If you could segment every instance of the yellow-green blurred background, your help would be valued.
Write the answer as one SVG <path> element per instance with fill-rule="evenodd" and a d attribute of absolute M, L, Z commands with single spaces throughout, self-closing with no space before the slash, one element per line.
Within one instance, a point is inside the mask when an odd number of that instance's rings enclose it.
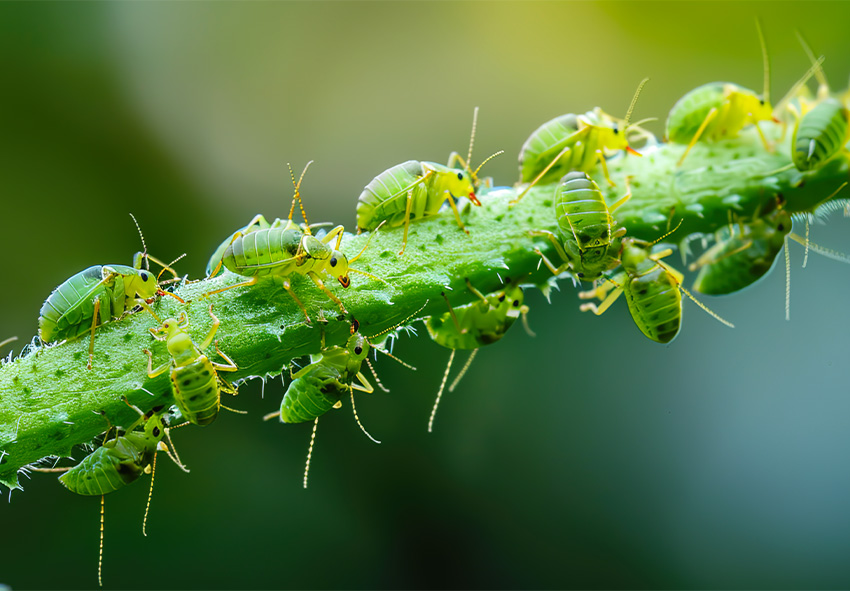
<path fill-rule="evenodd" d="M 189 476 L 160 461 L 146 539 L 140 533 L 148 481 L 107 498 L 104 579 L 107 587 L 146 588 L 847 588 L 850 584 L 850 408 L 847 369 L 850 268 L 814 255 L 803 270 L 801 248 L 792 251 L 792 321 L 785 322 L 782 271 L 743 293 L 709 303 L 738 326 L 730 331 L 687 302 L 682 333 L 669 347 L 650 343 L 636 330 L 622 301 L 601 318 L 579 313 L 573 287 L 565 283 L 549 305 L 537 291 L 527 295 L 534 340 L 519 330 L 482 352 L 459 390 L 444 398 L 433 435 L 425 427 L 448 353 L 425 338 L 399 340 L 395 352 L 420 368 L 415 374 L 379 360 L 381 375 L 393 393 L 360 398 L 358 414 L 382 445 L 375 446 L 360 433 L 346 407 L 321 422 L 308 491 L 300 487 L 310 428 L 260 420 L 280 403 L 281 383 L 249 384 L 230 405 L 250 411 L 247 417 L 224 412 L 213 426 L 174 433 Z M 600 107 L 622 116 L 641 77 L 651 77 L 634 116 L 663 118 L 677 97 L 698 84 L 725 79 L 760 90 L 763 72 L 753 17 L 761 17 L 771 56 L 776 98 L 809 67 L 793 29 L 805 32 L 836 87 L 843 87 L 850 72 L 850 3 L 733 3 L 381 2 L 131 3 L 4 3 L 0 8 L 0 336 L 32 337 L 41 301 L 64 279 L 91 264 L 128 263 L 140 244 L 128 212 L 137 215 L 152 253 L 167 260 L 187 251 L 180 269 L 198 278 L 213 247 L 254 214 L 282 215 L 292 191 L 285 165 L 315 160 L 303 188 L 311 220 L 353 224 L 355 199 L 372 176 L 405 159 L 444 161 L 451 150 L 466 150 L 473 106 L 481 109 L 475 161 L 500 148 L 507 152 L 486 167 L 500 185 L 514 183 L 518 148 L 533 129 L 558 114 Z M 15 588 L 84 588 L 96 585 L 99 502 L 68 493 L 50 476 L 36 475 L 0 507 L 0 582 Z M 836 215 L 829 226 L 814 227 L 813 240 L 848 252 L 847 221 Z"/>

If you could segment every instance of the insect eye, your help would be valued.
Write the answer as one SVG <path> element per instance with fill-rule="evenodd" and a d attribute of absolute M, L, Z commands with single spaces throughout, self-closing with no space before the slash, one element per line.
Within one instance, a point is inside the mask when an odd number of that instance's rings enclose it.
<path fill-rule="evenodd" d="M 513 306 L 515 307 L 519 307 L 520 305 L 519 301 L 518 300 L 514 300 L 513 302 Z"/>
<path fill-rule="evenodd" d="M 499 298 L 498 302 L 503 302 L 505 299 L 505 294 L 502 294 Z"/>
<path fill-rule="evenodd" d="M 584 277 L 584 273 L 580 272 L 578 272 L 577 275 L 579 277 Z"/>
<path fill-rule="evenodd" d="M 463 180 L 463 174 L 459 172 L 457 174 L 458 180 Z"/>
<path fill-rule="evenodd" d="M 147 282 L 149 278 L 149 274 L 147 272 L 143 271 L 140 272 L 140 277 L 143 282 Z"/>
<path fill-rule="evenodd" d="M 337 263 L 337 261 L 336 257 L 332 257 L 330 260 L 330 265 L 333 267 L 335 267 Z"/>
<path fill-rule="evenodd" d="M 358 345 L 358 346 L 355 347 L 354 351 L 356 355 L 358 355 L 362 354 L 362 347 Z"/>
<path fill-rule="evenodd" d="M 780 232 L 784 231 L 784 224 L 780 223 L 777 228 Z"/>
<path fill-rule="evenodd" d="M 764 106 L 765 105 L 765 101 L 763 99 L 759 101 L 760 105 L 760 106 Z"/>
<path fill-rule="evenodd" d="M 159 437 L 161 432 L 158 426 L 153 429 L 153 434 L 155 437 Z"/>

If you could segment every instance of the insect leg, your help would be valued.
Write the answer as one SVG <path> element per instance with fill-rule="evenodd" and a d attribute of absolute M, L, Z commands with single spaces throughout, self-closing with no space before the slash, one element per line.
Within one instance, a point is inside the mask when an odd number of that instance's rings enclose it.
<path fill-rule="evenodd" d="M 610 187 L 617 186 L 611 179 L 605 158 L 603 150 L 597 149 L 595 153 L 598 160 L 601 166 L 604 176 Z"/>
<path fill-rule="evenodd" d="M 153 370 L 152 365 L 152 354 L 148 349 L 144 349 L 144 353 L 148 355 L 149 359 L 147 371 L 147 374 L 150 379 L 157 377 L 163 373 L 171 367 L 172 361 L 170 360 L 155 370 Z"/>
<path fill-rule="evenodd" d="M 718 114 L 718 110 L 716 107 L 711 109 L 691 140 L 687 148 L 677 163 L 676 167 L 681 166 L 688 154 L 697 142 L 709 124 Z"/>
<path fill-rule="evenodd" d="M 200 299 L 206 298 L 214 294 L 219 293 L 235 288 L 243 286 L 251 286 L 257 283 L 259 277 L 253 276 L 250 280 L 223 288 L 206 293 L 202 295 Z"/>
<path fill-rule="evenodd" d="M 307 322 L 308 323 L 312 322 L 311 321 L 307 312 L 300 300 L 295 294 L 291 287 L 291 284 L 288 278 L 283 278 L 282 281 L 284 289 L 286 290 L 293 299 L 304 314 Z"/>
<path fill-rule="evenodd" d="M 399 252 L 399 256 L 403 255 L 406 246 L 408 235 L 410 222 L 410 218 L 413 200 L 413 193 L 414 189 L 412 186 L 407 193 L 407 197 L 404 218 L 404 223 L 403 242 L 401 250 Z"/>
<path fill-rule="evenodd" d="M 619 297 L 623 292 L 623 287 L 619 285 L 614 289 L 598 307 L 595 303 L 586 303 L 580 305 L 580 311 L 592 311 L 594 314 L 599 315 L 603 314 Z"/>
<path fill-rule="evenodd" d="M 517 198 L 509 202 L 509 206 L 512 206 L 516 204 L 530 191 L 533 186 L 535 186 L 556 163 L 561 157 L 572 149 L 573 144 L 569 144 L 562 149 L 558 154 L 529 184 Z"/>
<path fill-rule="evenodd" d="M 313 281 L 316 285 L 320 289 L 332 300 L 337 304 L 341 311 L 344 315 L 348 314 L 348 313 L 342 302 L 327 288 L 315 272 L 310 271 L 307 274 Z"/>
<path fill-rule="evenodd" d="M 341 245 L 341 241 L 343 236 L 344 228 L 342 225 L 338 225 L 329 232 L 321 241 L 322 243 L 327 244 L 336 237 L 337 240 L 334 250 L 339 250 Z"/>
<path fill-rule="evenodd" d="M 146 507 L 143 519 L 143 525 L 142 530 L 145 537 L 147 536 L 146 531 L 146 523 L 149 512 L 149 509 L 152 496 L 155 474 L 155 469 L 157 457 L 157 453 L 155 451 L 153 458 L 151 468 L 151 482 L 149 490 L 149 494 L 147 500 Z"/>
<path fill-rule="evenodd" d="M 352 408 L 355 419 L 358 425 L 366 436 L 375 443 L 380 444 L 381 442 L 373 437 L 369 432 L 365 430 L 358 416 L 355 405 L 354 396 L 354 389 L 350 384 L 349 387 L 351 394 Z"/>
<path fill-rule="evenodd" d="M 87 366 L 88 371 L 92 369 L 92 365 L 94 346 L 94 336 L 101 305 L 101 297 L 99 296 L 95 299 L 94 306 L 94 310 L 91 327 L 91 332 L 89 352 L 89 356 Z M 106 309 L 107 305 L 103 308 Z"/>
<path fill-rule="evenodd" d="M 206 337 L 198 347 L 199 349 L 203 350 L 209 347 L 212 343 L 217 330 L 220 325 L 220 320 L 216 317 L 212 311 L 213 305 L 211 304 L 208 309 L 208 313 L 213 320 L 213 323 L 209 332 Z"/>
<path fill-rule="evenodd" d="M 229 364 L 228 365 L 212 362 L 214 368 L 219 371 L 234 371 L 238 370 L 237 365 L 222 351 L 221 351 L 216 341 L 215 348 L 219 355 L 225 359 Z"/>

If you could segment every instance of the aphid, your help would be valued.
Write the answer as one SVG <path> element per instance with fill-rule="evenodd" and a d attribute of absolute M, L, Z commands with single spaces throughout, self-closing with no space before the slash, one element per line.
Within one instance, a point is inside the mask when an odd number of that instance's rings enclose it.
<path fill-rule="evenodd" d="M 598 315 L 604 313 L 621 294 L 625 293 L 629 310 L 634 321 L 643 334 L 655 342 L 668 343 L 676 337 L 680 329 L 682 310 L 681 293 L 683 292 L 705 311 L 727 326 L 734 327 L 731 323 L 721 318 L 693 297 L 682 285 L 682 274 L 660 260 L 673 253 L 670 248 L 652 255 L 651 245 L 634 239 L 623 239 L 622 271 L 594 290 L 580 294 L 582 298 L 598 297 L 603 302 L 597 307 L 593 302 L 580 305 L 582 311 L 592 311 Z M 614 291 L 607 293 L 614 286 Z"/>
<path fill-rule="evenodd" d="M 172 293 L 163 291 L 158 284 L 158 279 L 147 269 L 141 269 L 142 258 L 152 260 L 177 276 L 170 268 L 147 254 L 146 249 L 144 253 L 135 253 L 133 267 L 122 265 L 95 265 L 77 273 L 54 289 L 41 308 L 38 321 L 40 339 L 46 343 L 76 338 L 90 331 L 91 337 L 87 368 L 91 370 L 94 347 L 94 334 L 99 320 L 101 325 L 118 318 L 138 305 L 160 321 L 149 306 L 155 296 L 167 295 L 182 302 L 181 298 Z"/>
<path fill-rule="evenodd" d="M 751 285 L 766 275 L 772 268 L 786 241 L 786 236 L 791 232 L 792 224 L 790 215 L 781 208 L 767 216 L 757 217 L 748 223 L 732 225 L 721 239 L 704 253 L 688 269 L 692 271 L 700 269 L 693 285 L 694 290 L 707 295 L 721 295 L 733 293 Z"/>
<path fill-rule="evenodd" d="M 206 269 L 207 278 L 211 278 L 216 276 L 222 272 L 222 267 L 221 263 L 223 255 L 228 246 L 233 242 L 237 235 L 244 235 L 253 231 L 263 229 L 269 229 L 272 225 L 265 218 L 262 214 L 257 214 L 247 225 L 232 234 L 219 245 L 210 258 L 207 264 Z M 276 219 L 276 223 L 282 221 Z"/>
<path fill-rule="evenodd" d="M 234 388 L 217 375 L 217 371 L 237 371 L 237 366 L 216 346 L 216 350 L 229 364 L 214 363 L 202 352 L 212 344 L 221 321 L 212 313 L 212 304 L 208 311 L 214 323 L 201 345 L 195 345 L 187 331 L 189 324 L 188 318 L 182 312 L 179 320 L 168 318 L 156 329 L 150 329 L 151 334 L 158 340 L 164 340 L 172 359 L 156 369 L 152 369 L 152 356 L 149 350 L 143 350 L 149 356 L 148 377 L 155 378 L 170 369 L 170 376 L 173 396 L 183 416 L 194 425 L 208 425 L 214 421 L 221 407 L 220 394 L 222 389 L 235 394 Z"/>
<path fill-rule="evenodd" d="M 638 156 L 642 155 L 630 147 L 628 139 L 629 121 L 639 95 L 648 78 L 644 78 L 638 86 L 622 124 L 598 108 L 581 115 L 571 114 L 562 115 L 543 124 L 525 141 L 519 153 L 520 183 L 531 183 L 512 203 L 519 202 L 530 189 L 539 182 L 548 183 L 554 182 L 570 171 L 592 172 L 598 162 L 608 183 L 615 186 L 610 178 L 605 159 L 605 152 L 623 150 Z"/>
<path fill-rule="evenodd" d="M 545 230 L 530 231 L 530 235 L 545 237 L 552 243 L 563 262 L 557 269 L 546 256 L 536 250 L 552 273 L 558 275 L 568 270 L 581 280 L 590 281 L 598 279 L 602 273 L 618 266 L 621 238 L 626 234 L 626 229 L 617 225 L 611 214 L 631 197 L 631 193 L 627 186 L 627 193 L 609 208 L 597 184 L 584 172 L 575 171 L 567 174 L 556 188 L 554 202 L 555 214 L 564 239 L 562 244 L 552 232 Z"/>
<path fill-rule="evenodd" d="M 162 440 L 163 436 L 170 437 L 163 418 L 163 407 L 156 407 L 147 413 L 143 413 L 124 398 L 125 402 L 140 414 L 140 418 L 129 427 L 123 435 L 108 440 L 72 468 L 35 468 L 43 472 L 65 472 L 59 478 L 60 482 L 71 491 L 77 494 L 89 496 L 100 495 L 100 545 L 98 565 L 98 584 L 102 587 L 102 572 L 104 517 L 104 495 L 120 489 L 138 479 L 143 473 L 151 475 L 151 484 L 143 522 L 143 532 L 146 536 L 145 527 L 152 494 L 157 451 L 165 451 L 174 462 L 184 471 L 188 471 Z"/>
<path fill-rule="evenodd" d="M 764 94 L 760 97 L 752 90 L 727 82 L 715 82 L 702 85 L 688 92 L 677 101 L 669 113 L 666 124 L 666 136 L 670 142 L 687 144 L 687 148 L 676 165 L 682 164 L 690 151 L 699 140 L 716 141 L 722 139 L 735 138 L 745 126 L 751 124 L 755 126 L 766 149 L 771 149 L 758 123 L 762 121 L 778 121 L 774 118 L 769 95 L 769 60 L 760 24 L 756 22 L 764 63 Z"/>
<path fill-rule="evenodd" d="M 324 273 L 336 279 L 345 288 L 350 286 L 349 272 L 358 273 L 379 281 L 377 277 L 350 267 L 362 254 L 368 246 L 371 236 L 362 250 L 350 261 L 340 250 L 344 227 L 336 226 L 321 240 L 312 235 L 300 197 L 300 184 L 312 161 L 306 165 L 297 184 L 290 168 L 290 174 L 295 190 L 288 220 L 285 224 L 279 219 L 267 228 L 251 229 L 250 223 L 246 233 L 236 232 L 222 254 L 221 263 L 232 272 L 252 279 L 247 281 L 209 292 L 204 297 L 238 287 L 254 285 L 260 277 L 270 275 L 281 279 L 284 287 L 302 311 L 309 323 L 311 318 L 291 287 L 290 276 L 296 274 L 308 276 L 340 309 L 343 314 L 348 314 L 342 302 L 325 285 L 318 274 Z M 291 220 L 297 201 L 306 224 L 300 227 Z M 329 245 L 336 238 L 335 246 Z M 211 276 L 218 272 L 215 268 Z M 254 221 L 260 222 L 257 216 Z"/>
<path fill-rule="evenodd" d="M 528 307 L 523 304 L 523 293 L 518 283 L 513 283 L 507 277 L 505 289 L 486 296 L 472 286 L 468 279 L 465 280 L 469 291 L 477 297 L 478 301 L 452 308 L 446 295 L 442 294 L 448 307 L 448 312 L 427 318 L 425 324 L 429 334 L 435 343 L 452 350 L 428 424 L 428 432 L 432 431 L 434 419 L 457 350 L 472 350 L 466 363 L 449 388 L 449 392 L 453 391 L 470 366 L 480 347 L 499 341 L 521 315 L 526 331 L 533 336 L 528 326 L 527 319 Z"/>
<path fill-rule="evenodd" d="M 264 421 L 278 416 L 281 422 L 288 423 L 315 422 L 304 477 L 304 487 L 307 488 L 307 477 L 319 417 L 333 408 L 340 408 L 342 396 L 346 393 L 350 394 L 355 419 L 362 431 L 374 442 L 381 443 L 369 434 L 360 422 L 354 403 L 354 391 L 372 394 L 374 388 L 360 370 L 364 361 L 372 368 L 367 358 L 370 348 L 382 352 L 410 369 L 415 369 L 378 346 L 376 339 L 402 326 L 422 310 L 424 305 L 420 310 L 393 326 L 375 335 L 368 337 L 359 333 L 359 323 L 355 320 L 352 325 L 350 337 L 344 346 L 325 347 L 320 354 L 311 356 L 311 363 L 292 375 L 293 380 L 288 386 L 278 411 L 265 416 Z"/>
<path fill-rule="evenodd" d="M 459 197 L 465 197 L 478 206 L 482 205 L 475 193 L 480 183 L 477 174 L 485 163 L 502 152 L 498 152 L 485 159 L 474 172 L 470 166 L 478 109 L 474 111 L 473 125 L 468 154 L 466 161 L 457 152 L 452 152 L 446 165 L 410 160 L 394 166 L 380 174 L 367 184 L 357 200 L 356 219 L 359 230 L 374 230 L 385 221 L 389 227 L 404 226 L 403 242 L 399 255 L 404 253 L 411 219 L 437 215 L 444 202 L 448 202 L 454 213 L 458 226 L 468 234 L 460 217 L 456 202 Z M 463 168 L 457 169 L 458 163 Z"/>

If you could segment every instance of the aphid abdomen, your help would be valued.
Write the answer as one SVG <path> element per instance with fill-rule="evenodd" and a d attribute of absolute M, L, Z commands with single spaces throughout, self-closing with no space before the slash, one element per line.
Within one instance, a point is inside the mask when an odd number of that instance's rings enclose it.
<path fill-rule="evenodd" d="M 236 238 L 225 251 L 222 260 L 225 267 L 232 272 L 245 276 L 262 276 L 275 273 L 280 273 L 281 269 L 272 264 L 290 260 L 296 253 L 298 243 L 303 235 L 301 231 L 295 228 L 282 228 L 276 227 L 257 230 Z M 258 265 L 272 265 L 264 267 L 258 267 Z"/>
<path fill-rule="evenodd" d="M 367 184 L 359 197 L 356 212 L 357 226 L 364 230 L 373 230 L 385 219 L 388 226 L 398 226 L 404 223 L 408 187 L 424 174 L 422 163 L 414 160 L 409 160 L 384 171 Z"/>
<path fill-rule="evenodd" d="M 532 133 L 522 146 L 519 156 L 520 182 L 530 182 L 568 145 L 570 137 L 579 130 L 578 115 L 570 113 L 555 118 L 545 123 Z M 551 168 L 539 182 L 543 184 L 554 182 L 571 168 L 570 164 L 573 159 L 570 154 L 565 154 L 560 162 Z"/>
<path fill-rule="evenodd" d="M 639 275 L 631 274 L 624 290 L 630 312 L 636 325 L 651 340 L 661 343 L 668 343 L 678 334 L 681 322 L 681 293 L 678 286 L 668 272 L 656 264 L 654 268 L 648 272 Z"/>
<path fill-rule="evenodd" d="M 97 449 L 82 460 L 78 465 L 59 477 L 60 482 L 74 493 L 88 496 L 107 494 L 123 487 L 139 478 L 147 465 L 151 463 L 155 452 L 146 448 L 137 448 L 132 441 L 128 441 L 126 436 L 118 438 Z"/>
<path fill-rule="evenodd" d="M 106 285 L 99 285 L 103 278 L 103 266 L 96 265 L 79 272 L 55 288 L 43 305 L 40 311 L 39 322 L 40 336 L 45 343 L 78 336 L 89 330 L 94 310 L 94 300 L 98 297 L 107 294 L 101 304 L 110 299 Z"/>
<path fill-rule="evenodd" d="M 296 423 L 311 421 L 327 412 L 340 401 L 340 391 L 333 379 L 324 379 L 316 376 L 321 373 L 314 371 L 293 380 L 288 387 L 281 403 L 280 412 L 281 422 Z"/>
<path fill-rule="evenodd" d="M 669 113 L 666 125 L 666 133 L 668 140 L 672 142 L 686 144 L 690 142 L 712 109 L 721 109 L 725 101 L 724 90 L 729 83 L 715 82 L 700 86 L 688 92 L 677 101 Z M 707 130 L 703 137 L 710 138 Z"/>
<path fill-rule="evenodd" d="M 694 282 L 694 289 L 706 295 L 723 295 L 733 293 L 752 285 L 768 273 L 773 266 L 782 247 L 781 240 L 777 248 L 770 248 L 767 240 L 753 240 L 749 248 L 734 252 L 746 246 L 746 240 L 736 237 L 714 246 L 706 254 L 717 258 L 717 262 L 703 266 L 700 270 Z"/>
<path fill-rule="evenodd" d="M 827 98 L 803 116 L 795 132 L 793 143 L 793 150 L 792 159 L 797 169 L 803 171 L 811 170 L 821 166 L 843 148 L 848 139 L 848 111 L 841 102 L 834 98 Z"/>
<path fill-rule="evenodd" d="M 580 251 L 610 244 L 612 219 L 601 192 L 595 182 L 584 172 L 571 172 L 564 177 L 556 192 L 555 201 L 555 211 L 558 224 L 567 240 L 574 239 Z"/>
<path fill-rule="evenodd" d="M 173 368 L 170 375 L 174 398 L 184 417 L 192 423 L 203 426 L 212 423 L 217 416 L 220 408 L 220 392 L 215 371 L 206 355 L 200 355 L 197 360 L 187 365 Z"/>

